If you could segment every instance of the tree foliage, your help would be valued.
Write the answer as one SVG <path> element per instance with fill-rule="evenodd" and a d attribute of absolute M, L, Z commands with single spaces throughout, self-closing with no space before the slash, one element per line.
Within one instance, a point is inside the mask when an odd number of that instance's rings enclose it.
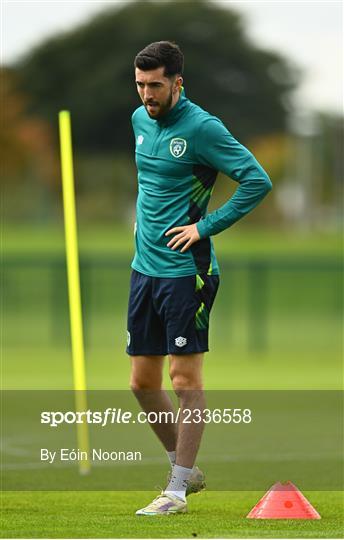
<path fill-rule="evenodd" d="M 213 114 L 219 116 L 231 131 L 244 142 L 253 137 L 283 130 L 287 111 L 286 98 L 295 85 L 295 73 L 284 58 L 273 52 L 260 50 L 251 42 L 246 34 L 242 17 L 230 9 L 200 0 L 191 2 L 168 1 L 164 2 L 137 1 L 107 10 L 77 29 L 48 40 L 35 49 L 16 66 L 22 86 L 31 97 L 30 112 L 43 117 L 56 124 L 58 111 L 66 108 L 72 111 L 74 134 L 79 150 L 107 150 L 126 151 L 132 139 L 130 119 L 132 111 L 140 104 L 133 79 L 133 58 L 149 42 L 168 39 L 179 43 L 185 55 L 184 82 L 187 96 Z"/>
<path fill-rule="evenodd" d="M 23 178 L 28 177 L 34 173 L 44 181 L 48 181 L 52 187 L 58 184 L 58 163 L 56 158 L 51 126 L 41 118 L 32 115 L 28 118 L 26 111 L 28 105 L 26 96 L 15 90 L 17 83 L 15 75 L 10 69 L 2 68 L 0 72 L 0 94 L 1 102 L 6 104 L 2 112 L 2 118 L 5 129 L 1 130 L 0 141 L 0 154 L 3 165 L 3 182 L 10 184 L 15 188 L 21 183 Z"/>

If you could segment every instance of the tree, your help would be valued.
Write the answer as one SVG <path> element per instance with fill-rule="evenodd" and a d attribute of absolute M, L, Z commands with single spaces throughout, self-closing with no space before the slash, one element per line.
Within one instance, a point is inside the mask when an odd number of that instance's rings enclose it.
<path fill-rule="evenodd" d="M 244 142 L 250 138 L 283 130 L 287 110 L 286 97 L 296 85 L 295 72 L 282 57 L 273 52 L 260 50 L 251 43 L 244 30 L 244 22 L 237 12 L 200 0 L 195 2 L 144 2 L 138 1 L 107 10 L 83 26 L 44 42 L 15 67 L 25 90 L 32 97 L 30 112 L 43 117 L 56 125 L 58 111 L 65 108 L 72 110 L 75 140 L 79 150 L 109 150 L 126 151 L 132 138 L 130 121 L 131 113 L 139 104 L 133 77 L 133 60 L 137 52 L 150 42 L 165 39 L 176 41 L 185 53 L 186 63 L 184 77 L 187 96 L 210 112 L 220 117 L 235 136 Z"/>
<path fill-rule="evenodd" d="M 15 190 L 25 177 L 33 176 L 43 182 L 48 182 L 50 187 L 56 187 L 58 183 L 58 163 L 56 158 L 51 127 L 47 122 L 38 117 L 25 115 L 28 107 L 28 96 L 15 90 L 17 85 L 15 73 L 3 67 L 0 71 L 0 94 L 1 102 L 5 104 L 2 113 L 2 118 L 5 129 L 1 131 L 0 142 L 0 153 L 3 165 L 3 182 Z"/>

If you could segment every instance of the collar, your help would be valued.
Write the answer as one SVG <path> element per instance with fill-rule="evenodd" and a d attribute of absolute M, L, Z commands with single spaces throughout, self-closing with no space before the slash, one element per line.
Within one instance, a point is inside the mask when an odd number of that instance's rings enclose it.
<path fill-rule="evenodd" d="M 172 109 L 171 109 L 161 118 L 155 121 L 160 125 L 158 126 L 164 127 L 173 124 L 178 121 L 185 111 L 187 104 L 189 100 L 186 98 L 183 86 L 179 98 L 177 102 Z"/>

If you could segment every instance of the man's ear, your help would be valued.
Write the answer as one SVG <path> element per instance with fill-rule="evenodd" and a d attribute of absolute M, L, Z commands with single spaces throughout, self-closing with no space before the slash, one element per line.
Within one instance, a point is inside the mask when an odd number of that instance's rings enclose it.
<path fill-rule="evenodd" d="M 176 78 L 175 83 L 175 91 L 176 91 L 180 92 L 183 82 L 183 78 L 180 76 Z"/>

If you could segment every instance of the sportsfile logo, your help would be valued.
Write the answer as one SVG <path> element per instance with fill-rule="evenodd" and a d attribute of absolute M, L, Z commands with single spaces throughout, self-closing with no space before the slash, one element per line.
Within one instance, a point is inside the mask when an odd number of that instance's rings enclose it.
<path fill-rule="evenodd" d="M 61 425 L 66 424 L 95 424 L 101 427 L 113 424 L 166 424 L 182 422 L 186 424 L 202 422 L 206 424 L 212 423 L 237 424 L 249 424 L 252 420 L 252 414 L 251 409 L 232 408 L 202 409 L 196 408 L 192 409 L 186 408 L 183 409 L 179 408 L 175 411 L 151 411 L 149 412 L 141 411 L 137 413 L 119 408 L 108 408 L 101 411 L 94 411 L 90 410 L 84 411 L 43 411 L 41 414 L 41 424 L 46 424 L 50 427 L 56 428 Z"/>

